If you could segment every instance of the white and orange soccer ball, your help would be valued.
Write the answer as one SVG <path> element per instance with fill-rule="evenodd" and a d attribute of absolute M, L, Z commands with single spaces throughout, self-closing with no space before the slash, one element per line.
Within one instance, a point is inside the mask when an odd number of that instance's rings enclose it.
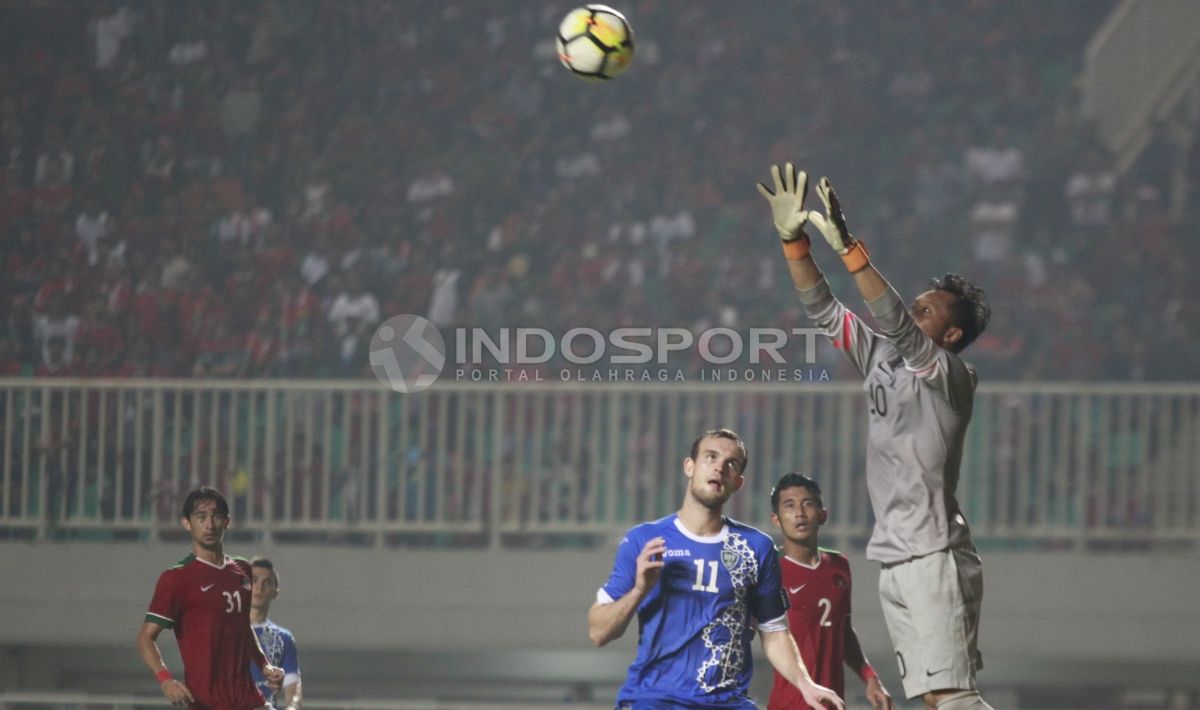
<path fill-rule="evenodd" d="M 634 50 L 632 29 L 624 16 L 619 12 L 605 5 L 591 4 L 575 9 L 568 13 L 560 24 L 557 39 L 558 56 L 565 67 L 581 78 L 595 81 L 612 79 L 627 69 L 632 59 Z"/>

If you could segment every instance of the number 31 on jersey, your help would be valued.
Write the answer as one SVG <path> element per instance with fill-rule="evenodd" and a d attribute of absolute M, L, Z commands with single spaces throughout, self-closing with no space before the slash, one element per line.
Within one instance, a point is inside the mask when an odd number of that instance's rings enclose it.
<path fill-rule="evenodd" d="M 224 595 L 226 602 L 226 613 L 240 613 L 242 609 L 242 605 L 240 592 L 231 592 L 225 591 L 221 593 Z"/>

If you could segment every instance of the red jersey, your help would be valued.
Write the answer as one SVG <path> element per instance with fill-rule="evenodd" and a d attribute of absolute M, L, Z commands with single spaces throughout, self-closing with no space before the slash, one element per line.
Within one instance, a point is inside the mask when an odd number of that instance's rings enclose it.
<path fill-rule="evenodd" d="M 188 706 L 193 710 L 249 710 L 267 705 L 257 688 L 250 671 L 256 640 L 249 618 L 252 581 L 251 567 L 245 559 L 227 557 L 220 566 L 199 559 L 191 554 L 160 575 L 145 621 L 174 630 L 184 665 L 185 683 L 197 701 Z"/>
<path fill-rule="evenodd" d="M 790 632 L 794 638 L 806 667 L 815 682 L 831 689 L 844 699 L 845 640 L 851 613 L 851 571 L 846 557 L 834 551 L 819 549 L 819 559 L 810 567 L 781 554 L 782 581 L 791 604 L 787 613 Z M 800 692 L 776 672 L 767 710 L 786 710 L 808 707 Z"/>

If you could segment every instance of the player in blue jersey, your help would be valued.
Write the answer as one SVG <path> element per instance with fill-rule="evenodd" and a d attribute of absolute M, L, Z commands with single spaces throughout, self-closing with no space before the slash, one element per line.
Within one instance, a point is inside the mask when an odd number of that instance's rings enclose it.
<path fill-rule="evenodd" d="M 793 683 L 813 708 L 845 707 L 834 691 L 813 683 L 787 626 L 787 599 L 781 587 L 778 555 L 770 535 L 723 516 L 722 507 L 743 484 L 748 453 L 740 437 L 729 429 L 704 432 L 694 443 L 682 466 L 687 483 L 681 510 L 671 516 L 631 528 L 619 545 L 613 569 L 588 613 L 589 637 L 598 647 L 622 636 L 635 614 L 639 622 L 638 653 L 618 694 L 618 710 L 664 710 L 676 708 L 721 708 L 751 710 L 756 707 L 748 694 L 752 672 L 751 641 L 757 625 L 764 652 L 776 671 Z"/>
<path fill-rule="evenodd" d="M 302 704 L 302 689 L 298 653 L 294 637 L 290 631 L 277 625 L 268 618 L 270 607 L 279 594 L 279 577 L 272 562 L 265 557 L 255 557 L 250 562 L 253 581 L 250 614 L 251 626 L 258 638 L 259 643 L 271 664 L 282 669 L 285 673 L 280 693 L 273 691 L 256 667 L 250 667 L 258 688 L 273 707 L 299 710 Z"/>

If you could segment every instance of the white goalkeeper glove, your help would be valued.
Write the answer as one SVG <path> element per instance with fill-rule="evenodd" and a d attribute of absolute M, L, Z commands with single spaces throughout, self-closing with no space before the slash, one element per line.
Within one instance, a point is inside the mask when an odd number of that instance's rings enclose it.
<path fill-rule="evenodd" d="M 827 177 L 823 177 L 818 181 L 817 190 L 826 211 L 825 215 L 815 211 L 810 211 L 807 216 L 809 221 L 817 228 L 830 246 L 841 256 L 849 271 L 855 273 L 869 266 L 868 253 L 864 245 L 853 237 L 849 232 L 839 200 Z"/>
<path fill-rule="evenodd" d="M 774 184 L 774 193 L 762 183 L 757 183 L 758 190 L 770 205 L 775 226 L 782 240 L 787 243 L 803 239 L 807 242 L 807 236 L 802 232 L 802 227 L 809 218 L 809 213 L 804 210 L 808 178 L 807 173 L 803 171 L 797 172 L 790 161 L 783 168 L 782 177 L 780 166 L 774 165 L 770 168 Z"/>

